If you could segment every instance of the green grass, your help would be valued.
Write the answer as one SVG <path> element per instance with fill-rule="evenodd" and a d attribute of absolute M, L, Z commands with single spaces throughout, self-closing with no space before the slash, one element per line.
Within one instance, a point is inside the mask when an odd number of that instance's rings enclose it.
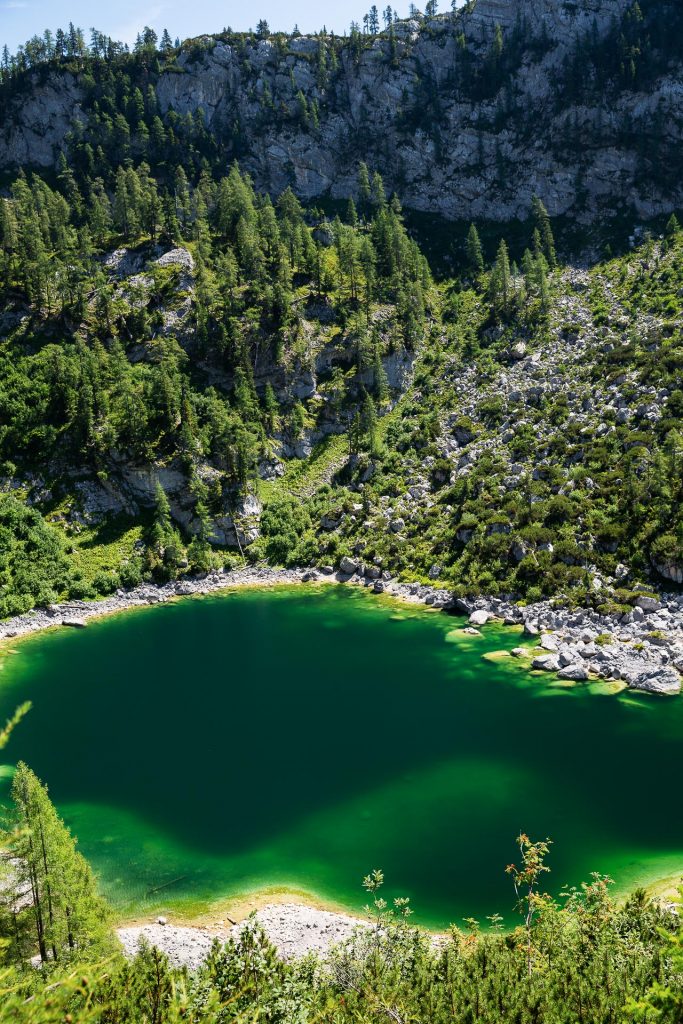
<path fill-rule="evenodd" d="M 118 517 L 91 528 L 84 528 L 80 534 L 69 538 L 73 550 L 72 559 L 74 570 L 84 584 L 90 586 L 99 573 L 117 572 L 123 564 L 134 556 L 136 543 L 143 538 L 144 524 L 132 522 L 128 517 Z"/>
<path fill-rule="evenodd" d="M 287 463 L 284 475 L 274 481 L 261 481 L 259 487 L 260 496 L 264 505 L 282 496 L 289 494 L 299 497 L 311 497 L 318 488 L 329 481 L 337 468 L 342 466 L 348 455 L 348 440 L 346 435 L 330 435 L 315 446 L 310 457 L 305 460 L 293 460 Z"/>

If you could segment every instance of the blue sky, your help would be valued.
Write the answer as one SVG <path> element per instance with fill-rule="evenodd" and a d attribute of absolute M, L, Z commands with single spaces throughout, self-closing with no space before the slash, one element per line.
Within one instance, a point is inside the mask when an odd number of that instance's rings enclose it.
<path fill-rule="evenodd" d="M 273 29 L 291 30 L 296 23 L 302 31 L 315 31 L 324 26 L 340 33 L 347 29 L 352 19 L 360 21 L 373 0 L 338 0 L 325 4 L 312 0 L 254 0 L 248 3 L 231 0 L 153 0 L 115 0 L 107 4 L 95 0 L 0 0 L 0 49 L 5 42 L 12 50 L 34 34 L 41 34 L 45 28 L 65 27 L 70 20 L 86 30 L 95 27 L 106 34 L 129 43 L 133 41 L 137 32 L 146 24 L 158 31 L 166 26 L 173 37 L 186 37 L 219 30 L 226 26 L 242 30 L 255 26 L 259 18 L 265 18 Z M 409 0 L 398 0 L 392 4 L 402 17 L 408 13 Z M 444 10 L 451 5 L 449 0 L 441 0 L 440 8 Z M 383 0 L 377 7 L 385 8 L 389 0 Z"/>

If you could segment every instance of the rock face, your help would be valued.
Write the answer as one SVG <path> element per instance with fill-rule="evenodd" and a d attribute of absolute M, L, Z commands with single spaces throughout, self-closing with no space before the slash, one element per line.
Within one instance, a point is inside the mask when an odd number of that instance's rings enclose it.
<path fill-rule="evenodd" d="M 0 166 L 7 168 L 26 166 L 45 168 L 53 166 L 60 152 L 66 148 L 67 135 L 76 121 L 84 122 L 86 118 L 82 109 L 83 91 L 76 77 L 68 73 L 54 73 L 45 81 L 37 73 L 32 80 L 32 88 L 17 102 L 13 104 L 0 115 Z"/>
<path fill-rule="evenodd" d="M 161 112 L 183 115 L 202 112 L 208 126 L 251 174 L 259 187 L 277 193 L 291 185 L 303 199 L 357 195 L 357 163 L 362 159 L 381 173 L 406 206 L 451 218 L 507 220 L 528 214 L 533 195 L 538 193 L 552 215 L 573 214 L 588 218 L 613 209 L 615 197 L 645 218 L 683 205 L 683 182 L 661 188 L 647 175 L 622 126 L 640 126 L 646 134 L 654 123 L 667 125 L 663 140 L 670 154 L 681 144 L 683 94 L 680 67 L 670 67 L 647 92 L 624 91 L 591 105 L 568 105 L 556 96 L 562 64 L 585 33 L 605 35 L 632 4 L 630 0 L 478 0 L 457 14 L 397 24 L 393 43 L 385 34 L 356 55 L 349 43 L 341 50 L 336 71 L 317 69 L 318 38 L 290 37 L 283 44 L 267 38 L 238 48 L 209 38 L 183 50 L 172 70 L 163 72 L 155 85 Z M 51 167 L 73 119 L 84 120 L 82 87 L 73 76 L 53 74 L 44 83 L 36 74 L 33 88 L 0 116 L 0 169 L 21 164 Z M 465 59 L 479 60 L 489 53 L 497 25 L 504 31 L 504 53 L 512 53 L 510 71 L 497 92 L 474 97 L 458 86 L 458 73 Z M 316 110 L 316 122 L 301 116 L 301 97 Z M 238 125 L 239 153 L 230 141 Z M 575 137 L 573 145 L 566 134 L 570 123 Z"/>
<path fill-rule="evenodd" d="M 654 567 L 659 574 L 665 579 L 669 580 L 678 584 L 683 584 L 683 564 L 670 560 L 663 562 L 655 562 Z"/>

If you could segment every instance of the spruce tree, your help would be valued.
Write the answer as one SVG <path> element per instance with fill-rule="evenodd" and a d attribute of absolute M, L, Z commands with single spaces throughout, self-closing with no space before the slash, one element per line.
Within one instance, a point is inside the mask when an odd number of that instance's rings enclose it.
<path fill-rule="evenodd" d="M 495 311 L 504 314 L 508 312 L 511 296 L 511 276 L 509 256 L 507 245 L 503 238 L 499 246 L 495 265 L 491 273 L 490 286 L 490 299 Z"/>
<path fill-rule="evenodd" d="M 481 274 L 484 269 L 484 262 L 483 251 L 478 231 L 474 223 L 472 223 L 469 229 L 466 246 L 466 253 L 469 266 L 476 274 Z"/>
<path fill-rule="evenodd" d="M 541 200 L 535 195 L 532 201 L 532 215 L 535 229 L 538 230 L 541 241 L 541 248 L 547 262 L 549 269 L 554 270 L 557 266 L 557 260 L 554 239 L 549 217 L 546 209 Z"/>
<path fill-rule="evenodd" d="M 365 207 L 369 203 L 371 195 L 371 188 L 369 171 L 366 163 L 360 161 L 358 172 L 358 184 L 360 201 Z"/>

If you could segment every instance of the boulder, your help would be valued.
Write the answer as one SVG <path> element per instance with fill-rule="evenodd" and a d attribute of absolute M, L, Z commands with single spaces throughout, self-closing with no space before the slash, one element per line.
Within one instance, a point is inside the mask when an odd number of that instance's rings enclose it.
<path fill-rule="evenodd" d="M 636 605 L 646 613 L 651 612 L 655 612 L 661 610 L 662 604 L 655 598 L 645 595 L 641 595 L 637 598 Z"/>
<path fill-rule="evenodd" d="M 673 695 L 680 693 L 682 686 L 681 676 L 675 669 L 667 667 L 656 669 L 649 667 L 636 675 L 632 675 L 627 681 L 630 688 L 637 690 L 658 694 Z"/>
<path fill-rule="evenodd" d="M 683 564 L 670 560 L 658 561 L 653 562 L 654 567 L 658 573 L 666 579 L 670 580 L 678 584 L 683 584 Z"/>
<path fill-rule="evenodd" d="M 516 647 L 510 652 L 512 656 L 517 657 L 523 657 L 528 656 L 529 652 L 526 648 L 520 647 Z"/>
<path fill-rule="evenodd" d="M 566 680 L 581 681 L 586 681 L 589 677 L 589 673 L 584 665 L 576 664 L 573 664 L 562 667 L 558 673 L 559 678 Z"/>
<path fill-rule="evenodd" d="M 536 637 L 540 635 L 540 630 L 538 624 L 527 619 L 524 623 L 523 635 L 530 637 Z"/>
<path fill-rule="evenodd" d="M 521 562 L 526 557 L 529 552 L 528 546 L 522 541 L 515 541 L 512 546 L 511 552 L 513 559 L 517 562 Z"/>
<path fill-rule="evenodd" d="M 532 664 L 533 669 L 551 672 L 557 672 L 560 667 L 558 656 L 551 654 L 534 657 Z"/>
<path fill-rule="evenodd" d="M 343 556 L 340 562 L 340 572 L 345 575 L 351 576 L 355 574 L 358 568 L 357 563 L 347 556 Z"/>
<path fill-rule="evenodd" d="M 539 647 L 546 651 L 555 653 L 558 649 L 558 643 L 555 637 L 551 635 L 543 635 L 539 641 Z"/>
<path fill-rule="evenodd" d="M 519 341 L 510 350 L 510 358 L 515 361 L 523 360 L 528 355 L 528 349 L 524 342 Z"/>
<path fill-rule="evenodd" d="M 484 610 L 476 610 L 469 616 L 469 624 L 476 627 L 485 625 L 489 620 L 490 616 L 488 612 Z"/>

